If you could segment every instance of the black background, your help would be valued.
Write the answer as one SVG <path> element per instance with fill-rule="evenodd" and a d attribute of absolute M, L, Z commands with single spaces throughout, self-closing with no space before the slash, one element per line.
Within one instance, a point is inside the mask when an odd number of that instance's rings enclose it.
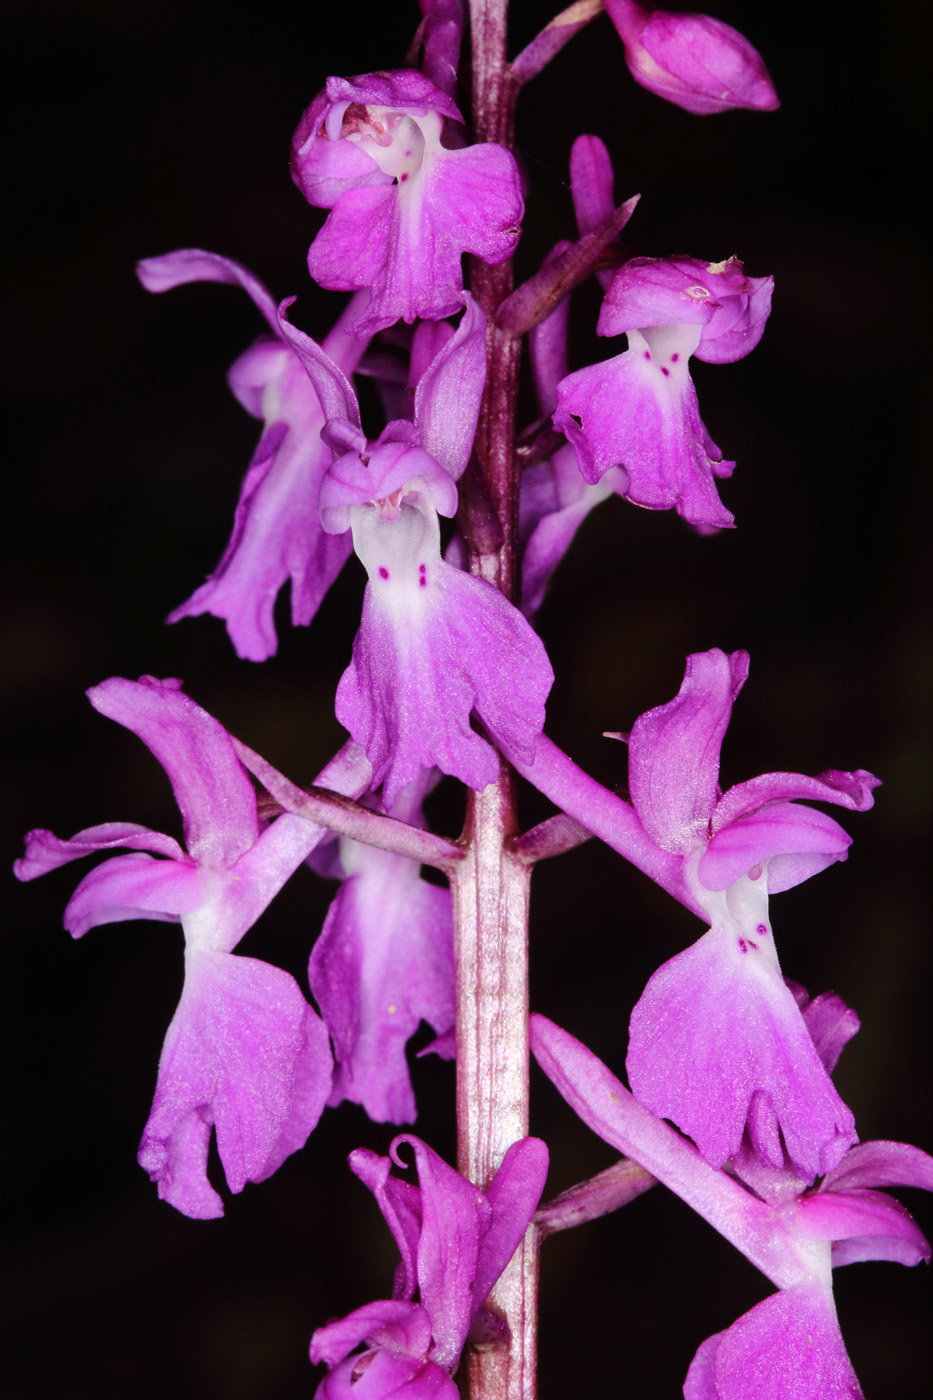
<path fill-rule="evenodd" d="M 761 345 L 746 362 L 695 369 L 704 420 L 738 470 L 721 491 L 739 529 L 701 540 L 674 518 L 610 501 L 589 519 L 540 616 L 556 675 L 548 732 L 606 783 L 624 777 L 624 750 L 598 737 L 675 694 L 687 651 L 747 646 L 753 663 L 722 758 L 724 786 L 766 770 L 865 766 L 885 778 L 874 813 L 843 818 L 855 840 L 849 862 L 774 900 L 772 914 L 785 972 L 817 992 L 833 986 L 864 1018 L 836 1076 L 863 1135 L 933 1144 L 929 1107 L 928 798 L 927 421 L 919 412 L 926 280 L 917 209 L 922 107 L 920 6 L 717 3 L 714 13 L 741 28 L 765 54 L 784 104 L 779 113 L 694 118 L 634 86 L 608 20 L 599 18 L 530 89 L 520 110 L 519 145 L 529 193 L 520 275 L 572 228 L 566 172 L 570 143 L 581 130 L 603 135 L 616 161 L 618 197 L 643 193 L 628 235 L 645 255 L 743 256 L 750 274 L 776 274 L 775 309 Z M 203 706 L 298 781 L 310 777 L 342 741 L 331 707 L 358 614 L 362 571 L 351 565 L 310 629 L 291 630 L 280 607 L 280 653 L 261 667 L 237 660 L 217 619 L 161 622 L 218 561 L 257 430 L 225 389 L 225 370 L 262 327 L 243 293 L 207 285 L 149 298 L 132 276 L 135 259 L 194 244 L 241 259 L 279 296 L 299 292 L 299 323 L 323 335 L 340 300 L 309 285 L 303 255 L 321 219 L 292 188 L 286 163 L 290 131 L 326 76 L 401 65 L 417 16 L 414 3 L 137 5 L 41 1 L 9 6 L 4 84 L 7 173 L 3 552 L 4 861 L 19 853 L 22 831 L 39 824 L 62 834 L 112 818 L 178 832 L 168 782 L 140 743 L 90 710 L 81 691 L 109 675 L 179 675 Z M 314 1393 L 305 1347 L 313 1326 L 387 1292 L 394 1251 L 373 1203 L 342 1165 L 354 1145 L 385 1150 L 392 1133 L 345 1104 L 270 1181 L 231 1200 L 223 1222 L 192 1223 L 161 1203 L 133 1159 L 181 976 L 180 931 L 158 922 L 110 926 L 73 945 L 59 925 L 78 867 L 24 888 L 6 880 L 3 1202 L 7 1225 L 4 1390 L 14 1400 L 290 1399 Z M 615 1216 L 548 1242 L 543 1259 L 541 1400 L 603 1395 L 677 1396 L 694 1348 L 770 1291 L 767 1282 L 677 1201 L 656 1190 Z M 650 972 L 701 932 L 695 920 L 594 842 L 538 872 L 533 913 L 533 1002 L 622 1070 L 628 1014 Z M 930 1372 L 927 1271 L 872 1264 L 839 1271 L 836 1292 L 844 1333 L 867 1396 L 920 1397 Z M 302 870 L 240 947 L 299 975 L 334 888 Z M 613 1160 L 536 1074 L 533 1127 L 550 1141 L 555 1192 Z M 428 1058 L 414 1064 L 422 1135 L 452 1156 L 452 1067 Z M 581 296 L 573 317 L 581 364 L 609 350 L 592 342 L 596 293 Z M 551 16 L 540 0 L 515 0 L 513 52 Z M 437 820 L 456 830 L 457 797 L 440 795 Z M 933 1226 L 929 1201 L 908 1193 L 920 1219 Z M 547 810 L 528 797 L 528 821 Z"/>

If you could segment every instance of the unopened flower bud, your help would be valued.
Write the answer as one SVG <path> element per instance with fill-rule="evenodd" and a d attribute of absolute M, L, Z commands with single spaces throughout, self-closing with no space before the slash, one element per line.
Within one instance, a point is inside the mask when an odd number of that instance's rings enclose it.
<path fill-rule="evenodd" d="M 750 42 L 734 28 L 711 16 L 644 10 L 632 0 L 605 0 L 605 7 L 625 46 L 626 62 L 637 83 L 690 112 L 701 115 L 737 108 L 775 110 L 780 104 L 762 58 Z"/>

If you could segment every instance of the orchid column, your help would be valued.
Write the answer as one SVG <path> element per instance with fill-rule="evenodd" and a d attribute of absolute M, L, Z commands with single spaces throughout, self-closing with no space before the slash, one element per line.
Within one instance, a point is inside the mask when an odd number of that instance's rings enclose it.
<path fill-rule="evenodd" d="M 457 974 L 457 1084 L 458 1166 L 470 1179 L 485 1187 L 511 1144 L 528 1134 L 528 905 L 530 869 L 507 850 L 508 838 L 517 831 L 514 775 L 504 760 L 498 779 L 480 792 L 469 790 L 466 827 L 467 853 L 453 884 L 455 950 Z M 495 313 L 513 286 L 511 259 L 492 267 L 472 259 L 472 292 L 487 318 L 487 379 L 475 446 L 483 487 L 467 478 L 463 515 L 472 571 L 512 598 L 515 592 L 518 482 L 514 456 L 515 396 L 519 341 L 496 328 Z M 535 1395 L 535 1346 L 537 1307 L 537 1253 L 532 1228 L 496 1286 L 489 1301 L 503 1312 L 509 1328 L 510 1345 L 470 1351 L 470 1390 L 476 1400 L 517 1400 Z M 497 141 L 509 146 L 511 135 L 510 86 L 506 61 L 507 0 L 471 0 L 474 135 L 477 141 Z"/>

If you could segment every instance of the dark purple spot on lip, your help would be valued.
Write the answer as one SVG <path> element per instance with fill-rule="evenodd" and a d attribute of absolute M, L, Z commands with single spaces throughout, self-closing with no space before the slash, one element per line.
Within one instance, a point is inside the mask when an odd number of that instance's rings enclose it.
<path fill-rule="evenodd" d="M 380 566 L 379 570 L 379 574 L 382 579 L 388 580 L 389 576 L 389 572 L 384 566 Z"/>
<path fill-rule="evenodd" d="M 650 352 L 646 350 L 644 353 L 644 357 L 646 360 L 650 360 L 651 356 Z"/>
<path fill-rule="evenodd" d="M 672 363 L 679 361 L 679 353 L 674 352 L 671 356 Z"/>
<path fill-rule="evenodd" d="M 664 376 L 669 377 L 670 373 L 669 369 L 665 367 L 662 367 L 662 372 Z"/>
<path fill-rule="evenodd" d="M 426 566 L 423 562 L 419 567 L 419 583 L 421 587 L 426 587 Z"/>
<path fill-rule="evenodd" d="M 408 172 L 402 173 L 400 178 L 401 182 L 406 182 L 409 177 Z"/>
<path fill-rule="evenodd" d="M 761 922 L 757 927 L 757 931 L 759 935 L 766 936 L 768 932 L 767 926 Z"/>
<path fill-rule="evenodd" d="M 745 939 L 739 937 L 738 942 L 741 951 L 744 955 L 748 951 Z"/>
<path fill-rule="evenodd" d="M 754 941 L 749 939 L 748 942 L 748 947 L 756 951 L 758 946 Z"/>

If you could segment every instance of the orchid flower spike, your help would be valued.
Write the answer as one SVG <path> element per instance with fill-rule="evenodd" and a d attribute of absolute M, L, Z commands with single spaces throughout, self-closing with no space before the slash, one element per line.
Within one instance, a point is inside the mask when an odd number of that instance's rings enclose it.
<path fill-rule="evenodd" d="M 817 1187 L 811 1190 L 792 1167 L 763 1167 L 746 1137 L 727 1172 L 715 1169 L 669 1125 L 651 1115 L 587 1047 L 541 1015 L 531 1017 L 531 1048 L 539 1064 L 577 1114 L 594 1131 L 673 1190 L 759 1268 L 779 1289 L 725 1330 L 705 1341 L 696 1354 L 683 1387 L 686 1400 L 860 1400 L 861 1392 L 842 1339 L 833 1299 L 832 1268 L 865 1260 L 892 1260 L 909 1266 L 930 1258 L 930 1247 L 915 1221 L 901 1204 L 874 1187 L 901 1185 L 933 1190 L 933 1158 L 911 1144 L 877 1141 L 853 1147 Z M 855 1032 L 845 1004 L 831 994 L 805 1002 L 802 1015 L 828 1074 L 842 1045 Z"/>
<path fill-rule="evenodd" d="M 339 866 L 343 881 L 312 951 L 309 966 L 309 982 L 334 1043 L 336 1065 L 330 1106 L 348 1100 L 361 1104 L 373 1121 L 403 1123 L 415 1121 L 416 1107 L 406 1056 L 406 1045 L 424 1018 L 440 1038 L 431 1047 L 448 1059 L 454 1051 L 446 1046 L 455 1022 L 453 940 L 450 890 L 421 880 L 418 864 L 411 859 L 343 838 L 339 843 Z M 416 826 L 424 826 L 420 803 L 439 775 L 423 769 L 417 780 L 399 794 L 389 814 Z"/>
<path fill-rule="evenodd" d="M 316 1392 L 316 1400 L 385 1400 L 405 1394 L 406 1400 L 456 1400 L 459 1390 L 451 1378 L 471 1328 L 483 1312 L 487 1296 L 517 1249 L 540 1198 L 549 1162 L 544 1142 L 528 1137 L 510 1146 L 486 1193 L 457 1173 L 417 1137 L 406 1135 L 394 1139 L 387 1158 L 361 1148 L 350 1155 L 350 1168 L 372 1190 L 401 1253 L 391 1299 L 367 1304 L 344 1318 L 316 1330 L 311 1342 L 311 1361 L 326 1363 L 330 1371 Z M 392 1165 L 403 1166 L 398 1149 L 406 1142 L 414 1151 L 419 1181 L 418 1187 L 390 1175 Z M 367 1350 L 351 1354 L 363 1342 Z"/>
<path fill-rule="evenodd" d="M 322 528 L 337 535 L 351 529 L 355 549 L 369 577 L 351 664 L 338 685 L 335 714 L 367 753 L 373 768 L 373 787 L 383 784 L 387 808 L 423 768 L 436 767 L 480 790 L 498 775 L 499 762 L 493 747 L 469 725 L 474 709 L 495 741 L 531 758 L 544 722 L 544 704 L 554 678 L 543 645 L 526 621 L 495 587 L 452 566 L 441 557 L 439 515 L 453 517 L 458 501 L 456 482 L 469 461 L 485 376 L 484 317 L 468 293 L 463 293 L 464 315 L 453 337 L 446 338 L 421 375 L 414 396 L 414 422 L 396 420 L 372 443 L 363 435 L 356 398 L 347 380 L 315 343 L 280 316 L 281 326 L 329 408 L 325 437 L 337 457 L 321 485 Z"/>
<path fill-rule="evenodd" d="M 683 685 L 675 699 L 639 717 L 629 738 L 629 784 L 633 806 L 645 830 L 659 847 L 682 857 L 685 883 L 697 907 L 705 911 L 712 928 L 697 943 L 662 966 L 650 979 L 632 1015 L 627 1070 L 635 1096 L 659 1116 L 668 1117 L 691 1136 L 709 1162 L 718 1167 L 738 1151 L 746 1125 L 761 1160 L 783 1166 L 784 1151 L 806 1181 L 833 1168 L 856 1138 L 852 1114 L 840 1099 L 818 1057 L 794 999 L 783 980 L 769 920 L 768 895 L 791 887 L 846 856 L 851 839 L 829 815 L 798 803 L 799 798 L 833 803 L 857 812 L 870 809 L 879 780 L 865 771 L 828 771 L 815 778 L 793 773 L 770 773 L 739 784 L 722 795 L 718 783 L 720 749 L 734 701 L 748 674 L 748 653 L 713 650 L 688 657 Z"/>
<path fill-rule="evenodd" d="M 129 846 L 131 853 L 103 861 L 79 884 L 65 910 L 65 926 L 76 939 L 96 925 L 138 918 L 180 922 L 185 936 L 185 977 L 180 1003 L 165 1037 L 152 1109 L 143 1134 L 138 1160 L 158 1186 L 159 1195 L 192 1218 L 212 1218 L 224 1213 L 221 1198 L 208 1181 L 206 1167 L 212 1126 L 229 1188 L 238 1193 L 247 1181 L 262 1181 L 305 1142 L 320 1116 L 331 1088 L 332 1066 L 327 1031 L 288 973 L 256 959 L 233 955 L 233 949 L 325 832 L 300 818 L 285 815 L 261 830 L 254 789 L 223 727 L 180 690 L 181 682 L 144 677 L 138 682 L 113 677 L 87 692 L 95 709 L 135 732 L 161 762 L 171 782 L 184 822 L 187 851 L 169 836 L 126 822 L 104 823 L 65 841 L 42 829 L 28 833 L 25 856 L 13 867 L 18 878 L 27 881 L 82 856 Z M 325 783 L 353 797 L 366 790 L 370 769 L 361 751 L 352 745 L 320 776 Z"/>
<path fill-rule="evenodd" d="M 309 274 L 324 287 L 337 290 L 370 289 L 369 307 L 354 322 L 355 333 L 364 337 L 399 320 L 442 319 L 459 310 L 463 288 L 461 257 L 465 251 L 492 265 L 510 258 L 519 240 L 523 206 L 518 168 L 506 148 L 491 142 L 451 150 L 442 144 L 445 121 L 462 124 L 461 114 L 449 95 L 417 71 L 407 69 L 342 79 L 332 76 L 301 119 L 292 142 L 292 177 L 311 204 L 332 210 L 308 251 Z"/>
<path fill-rule="evenodd" d="M 702 115 L 740 108 L 768 111 L 776 109 L 780 104 L 760 54 L 740 32 L 723 22 L 707 15 L 675 13 L 652 9 L 647 11 L 632 0 L 604 0 L 606 9 L 625 46 L 626 63 L 637 84 L 692 113 Z"/>
<path fill-rule="evenodd" d="M 230 388 L 247 411 L 264 422 L 263 432 L 241 487 L 230 541 L 213 575 L 168 616 L 169 623 L 207 612 L 224 619 L 239 657 L 261 662 L 276 652 L 277 642 L 273 614 L 277 594 L 290 578 L 292 625 L 308 625 L 350 553 L 349 540 L 324 533 L 320 524 L 318 499 L 321 480 L 333 457 L 319 436 L 325 421 L 320 402 L 298 359 L 279 328 L 275 303 L 264 286 L 237 262 L 197 249 L 185 249 L 139 262 L 136 272 L 147 291 L 160 292 L 193 281 L 225 282 L 243 287 L 271 327 L 273 335 L 262 337 L 236 361 L 229 373 Z M 366 293 L 353 300 L 323 344 L 328 354 L 347 376 L 355 369 L 368 344 L 346 330 L 366 304 Z"/>
<path fill-rule="evenodd" d="M 584 480 L 593 484 L 614 467 L 625 475 L 613 488 L 631 502 L 651 509 L 673 509 L 690 523 L 705 532 L 733 525 L 733 517 L 720 502 L 714 479 L 731 476 L 735 463 L 725 461 L 700 418 L 696 392 L 689 373 L 689 357 L 725 364 L 748 355 L 761 338 L 770 309 L 773 278 L 748 278 L 735 257 L 714 264 L 679 255 L 668 260 L 637 258 L 620 268 L 603 303 L 596 331 L 603 336 L 627 335 L 628 349 L 623 354 L 572 373 L 559 384 L 554 424 L 573 444 Z"/>

